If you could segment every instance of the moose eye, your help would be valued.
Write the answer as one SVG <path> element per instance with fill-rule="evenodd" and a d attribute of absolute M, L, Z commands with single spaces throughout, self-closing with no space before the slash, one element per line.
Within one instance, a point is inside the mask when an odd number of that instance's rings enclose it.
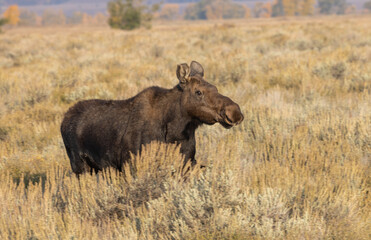
<path fill-rule="evenodd" d="M 198 90 L 196 90 L 195 93 L 196 95 L 201 96 L 202 94 L 202 92 Z"/>

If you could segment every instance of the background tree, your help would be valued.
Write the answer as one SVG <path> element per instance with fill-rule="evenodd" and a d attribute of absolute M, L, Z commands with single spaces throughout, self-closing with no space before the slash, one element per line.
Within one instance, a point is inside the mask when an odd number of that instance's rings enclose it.
<path fill-rule="evenodd" d="M 371 11 L 371 0 L 366 2 L 365 2 L 363 6 L 363 8 L 369 11 Z"/>
<path fill-rule="evenodd" d="M 36 13 L 26 9 L 21 9 L 19 19 L 20 17 L 19 25 L 22 26 L 34 26 L 38 25 L 38 15 Z"/>
<path fill-rule="evenodd" d="M 68 24 L 73 25 L 80 25 L 78 24 L 87 25 L 96 25 L 94 26 L 101 25 L 101 26 L 107 24 L 107 19 L 108 19 L 104 14 L 99 12 L 95 15 L 93 16 L 86 13 L 81 12 L 77 11 L 78 12 L 75 12 L 70 16 L 66 19 Z"/>
<path fill-rule="evenodd" d="M 346 0 L 318 0 L 318 6 L 320 10 L 320 13 L 325 14 L 344 14 L 347 6 Z"/>
<path fill-rule="evenodd" d="M 270 3 L 268 2 L 266 3 L 259 2 L 255 3 L 253 10 L 253 17 L 258 18 L 267 18 L 271 17 L 272 13 L 272 7 Z"/>
<path fill-rule="evenodd" d="M 150 8 L 143 4 L 142 0 L 125 0 L 125 2 L 122 0 L 116 0 L 108 3 L 109 21 L 108 19 L 109 25 L 113 28 L 117 28 L 121 29 L 130 30 L 137 28 L 141 26 L 150 27 L 150 24 L 153 17 L 153 13 L 159 9 L 159 5 L 155 4 L 150 7 Z"/>
<path fill-rule="evenodd" d="M 283 8 L 285 16 L 292 16 L 296 15 L 296 13 L 298 2 L 297 0 L 282 0 Z"/>
<path fill-rule="evenodd" d="M 262 17 L 266 18 L 270 18 L 272 15 L 272 6 L 270 2 L 266 2 L 268 3 L 265 3 L 263 7 L 265 11 L 264 12 L 262 16 Z"/>
<path fill-rule="evenodd" d="M 354 5 L 348 4 L 350 5 L 347 5 L 345 12 L 345 14 L 356 14 L 357 12 L 356 6 Z"/>
<path fill-rule="evenodd" d="M 90 15 L 86 13 L 83 13 L 82 16 L 82 24 L 86 25 L 93 24 L 94 24 L 94 18 Z"/>
<path fill-rule="evenodd" d="M 77 12 L 73 12 L 73 14 L 69 17 L 67 19 L 67 23 L 70 24 L 74 25 L 81 24 L 82 22 L 83 17 L 83 13 L 78 11 Z"/>
<path fill-rule="evenodd" d="M 7 19 L 1 17 L 1 14 L 0 16 L 0 34 L 2 32 L 1 27 L 2 26 L 6 24 L 7 20 Z M 5 6 L 5 0 L 0 0 L 0 10 L 1 12 L 1 8 L 4 4 Z"/>
<path fill-rule="evenodd" d="M 297 16 L 301 15 L 305 16 L 314 14 L 314 10 L 315 0 L 276 0 L 273 2 L 272 9 L 272 15 L 273 17 L 282 16 Z"/>
<path fill-rule="evenodd" d="M 223 19 L 237 18 L 241 18 L 245 17 L 245 8 L 239 4 L 234 3 L 230 0 L 200 0 L 202 1 L 192 4 L 188 5 L 185 11 L 185 19 L 195 20 L 198 19 L 218 19 L 225 18 Z"/>
<path fill-rule="evenodd" d="M 243 5 L 243 7 L 245 11 L 244 19 L 245 18 L 250 18 L 251 16 L 251 9 L 245 5 Z"/>
<path fill-rule="evenodd" d="M 205 6 L 206 14 L 206 18 L 209 19 L 223 19 L 223 13 L 224 7 L 223 5 L 220 1 L 216 0 Z"/>
<path fill-rule="evenodd" d="M 302 0 L 302 2 L 300 10 L 300 15 L 307 16 L 312 15 L 314 14 L 314 10 L 315 0 Z"/>
<path fill-rule="evenodd" d="M 274 0 L 272 6 L 272 17 L 283 16 L 285 15 L 284 8 L 283 9 L 283 4 L 282 0 Z"/>
<path fill-rule="evenodd" d="M 163 5 L 160 12 L 158 16 L 160 19 L 171 20 L 173 20 L 179 17 L 179 5 L 177 4 L 170 4 L 168 3 Z"/>
<path fill-rule="evenodd" d="M 240 18 L 244 18 L 246 13 L 245 12 L 245 8 L 243 8 L 241 4 L 233 3 L 232 1 L 228 0 L 221 0 L 220 3 L 223 7 L 223 19 L 231 19 Z"/>
<path fill-rule="evenodd" d="M 185 16 L 184 18 L 189 20 L 206 19 L 207 19 L 205 1 L 199 1 L 201 2 L 188 4 L 185 10 Z"/>
<path fill-rule="evenodd" d="M 7 23 L 13 25 L 17 25 L 20 19 L 19 16 L 20 16 L 20 12 L 18 6 L 19 5 L 12 5 L 4 12 L 3 17 L 7 19 Z"/>
<path fill-rule="evenodd" d="M 58 11 L 54 11 L 49 9 L 45 10 L 44 11 L 42 17 L 42 25 L 47 26 L 64 25 L 66 22 L 66 18 L 62 10 Z"/>
<path fill-rule="evenodd" d="M 97 25 L 107 25 L 108 19 L 108 17 L 102 13 L 100 12 L 98 13 L 94 16 L 94 21 L 95 21 Z"/>
<path fill-rule="evenodd" d="M 0 34 L 2 32 L 1 27 L 6 24 L 8 20 L 4 18 L 0 18 Z"/>

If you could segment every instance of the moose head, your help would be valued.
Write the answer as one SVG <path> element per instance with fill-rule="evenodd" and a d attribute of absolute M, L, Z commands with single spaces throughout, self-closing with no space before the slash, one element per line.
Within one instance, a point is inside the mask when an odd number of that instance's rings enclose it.
<path fill-rule="evenodd" d="M 230 128 L 238 124 L 243 121 L 244 117 L 240 109 L 239 105 L 234 102 L 229 98 L 219 93 L 217 88 L 213 85 L 207 82 L 204 78 L 204 70 L 201 64 L 193 60 L 190 65 L 184 63 L 177 66 L 177 76 L 179 80 L 179 85 L 182 90 L 182 104 L 187 114 L 191 117 L 198 120 L 202 123 L 210 125 L 214 124 L 218 122 L 225 128 Z"/>

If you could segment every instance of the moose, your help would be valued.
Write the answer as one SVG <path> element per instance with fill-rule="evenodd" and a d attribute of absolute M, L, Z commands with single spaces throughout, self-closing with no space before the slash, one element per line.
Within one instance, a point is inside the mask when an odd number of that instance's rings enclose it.
<path fill-rule="evenodd" d="M 66 150 L 73 172 L 78 176 L 85 172 L 100 171 L 109 166 L 123 172 L 123 165 L 129 161 L 132 154 L 136 154 L 140 152 L 143 145 L 148 144 L 153 141 L 176 144 L 180 145 L 180 151 L 184 157 L 184 165 L 190 161 L 193 167 L 196 163 L 196 148 L 195 131 L 202 124 L 212 125 L 218 122 L 224 127 L 228 129 L 242 122 L 244 118 L 239 106 L 229 98 L 220 94 L 215 86 L 204 80 L 204 70 L 200 63 L 192 61 L 190 65 L 184 63 L 177 66 L 176 74 L 179 82 L 173 89 L 166 89 L 155 86 L 147 88 L 135 96 L 125 100 L 102 100 L 96 99 L 79 101 L 67 111 L 61 125 L 61 133 Z"/>

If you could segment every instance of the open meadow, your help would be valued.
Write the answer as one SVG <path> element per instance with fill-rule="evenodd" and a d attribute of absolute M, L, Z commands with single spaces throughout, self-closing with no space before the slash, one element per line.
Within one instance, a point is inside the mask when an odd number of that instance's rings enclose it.
<path fill-rule="evenodd" d="M 10 28 L 0 35 L 0 239 L 245 239 L 370 239 L 371 219 L 370 211 L 371 159 L 371 16 L 337 17 L 201 22 L 178 22 L 166 24 L 155 23 L 152 29 L 142 29 L 128 32 L 102 28 L 77 27 L 73 28 Z M 60 123 L 66 110 L 79 100 L 92 98 L 111 99 L 125 99 L 152 85 L 171 88 L 177 84 L 176 65 L 191 60 L 199 61 L 205 67 L 205 79 L 218 87 L 219 92 L 230 97 L 239 104 L 245 117 L 241 124 L 229 130 L 219 125 L 201 127 L 197 132 L 197 159 L 207 168 L 193 171 L 184 183 L 178 172 L 182 158 L 177 147 L 155 144 L 147 145 L 140 156 L 135 157 L 138 170 L 135 176 L 128 174 L 126 178 L 111 171 L 92 176 L 84 174 L 79 181 L 72 172 L 60 133 Z"/>

